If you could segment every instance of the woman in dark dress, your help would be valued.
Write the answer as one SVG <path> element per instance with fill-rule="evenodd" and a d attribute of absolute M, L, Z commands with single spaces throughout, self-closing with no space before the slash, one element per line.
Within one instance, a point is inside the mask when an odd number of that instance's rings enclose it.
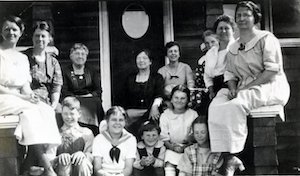
<path fill-rule="evenodd" d="M 136 136 L 138 136 L 138 129 L 143 122 L 149 119 L 158 120 L 159 116 L 160 116 L 159 107 L 163 99 L 162 99 L 164 91 L 164 81 L 161 75 L 155 72 L 152 72 L 150 68 L 152 63 L 151 53 L 148 49 L 144 49 L 139 51 L 136 57 L 136 64 L 139 71 L 129 75 L 125 84 L 124 97 L 124 103 L 123 105 L 126 109 L 129 116 L 128 130 Z"/>
<path fill-rule="evenodd" d="M 64 83 L 63 87 L 62 92 L 63 97 L 72 96 L 76 96 L 80 100 L 81 104 L 82 116 L 79 120 L 80 125 L 91 129 L 95 135 L 99 133 L 98 126 L 99 126 L 99 122 L 103 119 L 104 113 L 102 105 L 102 101 L 101 97 L 102 93 L 100 77 L 99 71 L 91 67 L 85 65 L 89 51 L 85 45 L 81 43 L 75 43 L 70 50 L 70 57 L 72 64 L 63 69 L 63 73 Z"/>

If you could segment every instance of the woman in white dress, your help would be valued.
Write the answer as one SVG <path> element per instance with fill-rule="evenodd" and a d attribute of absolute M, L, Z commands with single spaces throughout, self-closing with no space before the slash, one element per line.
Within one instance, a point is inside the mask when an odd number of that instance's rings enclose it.
<path fill-rule="evenodd" d="M 278 39 L 271 33 L 267 31 L 263 31 L 256 28 L 255 24 L 259 23 L 261 16 L 260 10 L 257 5 L 250 1 L 242 1 L 236 6 L 235 19 L 240 32 L 240 38 L 235 41 L 230 47 L 227 56 L 227 65 L 224 77 L 228 85 L 228 89 L 222 88 L 209 106 L 209 129 L 211 144 L 211 150 L 214 152 L 221 152 L 238 153 L 243 151 L 248 132 L 247 127 L 247 116 L 250 110 L 263 106 L 275 105 L 278 104 L 283 106 L 288 102 L 290 90 L 283 68 L 282 54 Z"/>
<path fill-rule="evenodd" d="M 56 123 L 54 110 L 49 106 L 44 103 L 40 102 L 36 95 L 33 92 L 30 87 L 31 76 L 29 70 L 29 64 L 27 56 L 17 51 L 16 50 L 16 45 L 24 30 L 24 25 L 22 21 L 19 17 L 11 16 L 7 16 L 1 23 L 1 32 L 2 40 L 0 44 L 0 115 L 4 116 L 7 115 L 19 115 L 20 119 L 19 123 L 16 129 L 15 134 L 21 145 L 28 146 L 27 158 L 25 159 L 24 166 L 25 170 L 28 170 L 32 164 L 33 157 L 37 157 L 38 164 L 44 168 L 44 175 L 49 176 L 56 176 L 56 175 L 49 161 L 45 144 L 60 144 L 61 141 L 58 129 Z"/>

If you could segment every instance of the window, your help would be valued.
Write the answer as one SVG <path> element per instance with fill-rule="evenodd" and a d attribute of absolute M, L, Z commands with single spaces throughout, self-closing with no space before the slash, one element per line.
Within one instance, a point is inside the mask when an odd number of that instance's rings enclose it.
<path fill-rule="evenodd" d="M 288 3 L 286 1 L 278 0 L 270 0 L 271 7 L 270 10 L 270 15 L 271 27 L 272 31 L 280 40 L 282 46 L 285 47 L 291 47 L 300 46 L 300 13 L 300 0 L 289 0 Z"/>

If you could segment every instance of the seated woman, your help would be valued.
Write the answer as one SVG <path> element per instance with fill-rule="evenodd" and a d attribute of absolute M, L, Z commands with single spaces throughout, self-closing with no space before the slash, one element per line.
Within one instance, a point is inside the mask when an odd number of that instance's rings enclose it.
<path fill-rule="evenodd" d="M 227 87 L 227 86 L 224 82 L 224 74 L 226 66 L 226 61 L 225 57 L 228 51 L 229 46 L 233 43 L 234 39 L 233 34 L 234 34 L 234 30 L 236 25 L 233 19 L 229 16 L 225 15 L 220 15 L 222 16 L 219 16 L 214 24 L 214 30 L 218 37 L 219 41 L 219 45 L 213 47 L 207 52 L 205 56 L 205 60 L 204 79 L 205 84 L 209 91 L 209 99 L 213 99 L 217 93 L 221 88 Z"/>
<path fill-rule="evenodd" d="M 123 105 L 126 109 L 129 116 L 128 130 L 136 136 L 138 137 L 138 130 L 142 123 L 148 120 L 149 118 L 153 120 L 158 120 L 160 114 L 159 110 L 159 106 L 162 101 L 163 93 L 163 79 L 161 75 L 157 73 L 151 72 L 151 68 L 152 60 L 151 53 L 148 49 L 144 49 L 139 51 L 136 57 L 136 64 L 139 71 L 129 75 L 125 84 L 125 88 L 124 93 L 126 98 L 124 98 L 124 105 Z"/>
<path fill-rule="evenodd" d="M 48 104 L 56 109 L 59 102 L 60 95 L 63 82 L 62 74 L 60 65 L 56 58 L 56 54 L 47 52 L 46 49 L 49 43 L 53 40 L 50 28 L 48 24 L 44 21 L 38 23 L 34 28 L 34 32 L 32 38 L 33 44 L 33 48 L 27 49 L 24 53 L 29 59 L 31 73 L 32 79 L 31 87 L 38 96 L 40 100 Z"/>
<path fill-rule="evenodd" d="M 283 68 L 282 54 L 278 39 L 270 32 L 257 29 L 255 25 L 260 21 L 261 15 L 260 11 L 257 5 L 249 1 L 241 1 L 236 8 L 235 17 L 240 33 L 240 38 L 232 44 L 227 55 L 227 66 L 225 74 L 225 81 L 227 81 L 229 89 L 221 89 L 210 105 L 208 114 L 211 148 L 212 152 L 222 152 L 237 153 L 243 151 L 248 132 L 247 127 L 247 116 L 250 110 L 263 106 L 273 105 L 277 104 L 281 105 L 285 105 L 288 101 L 290 90 Z"/>
<path fill-rule="evenodd" d="M 70 57 L 72 64 L 67 67 L 63 69 L 63 76 L 64 82 L 62 92 L 63 97 L 71 96 L 75 96 L 80 100 L 82 112 L 82 116 L 79 120 L 79 124 L 84 127 L 87 127 L 91 129 L 95 135 L 99 133 L 98 127 L 100 122 L 103 118 L 104 114 L 101 96 L 102 92 L 99 71 L 90 67 L 86 66 L 87 57 L 89 52 L 88 48 L 82 43 L 75 43 L 70 50 Z"/>
<path fill-rule="evenodd" d="M 208 94 L 207 91 L 204 80 L 204 75 L 205 63 L 207 59 L 206 55 L 203 55 L 198 61 L 198 65 L 195 70 L 195 87 L 201 89 L 192 91 L 191 100 L 192 105 L 191 108 L 196 110 L 199 114 L 207 114 L 208 108 L 209 102 L 210 104 L 209 93 Z M 204 41 L 203 45 L 205 46 L 203 50 L 204 52 L 209 50 L 210 48 L 215 47 L 219 47 L 219 41 L 218 37 L 214 32 L 210 30 L 207 30 L 203 32 L 202 36 L 202 40 Z"/>
<path fill-rule="evenodd" d="M 187 64 L 180 62 L 179 61 L 180 56 L 181 52 L 181 48 L 179 44 L 175 41 L 171 41 L 173 42 L 168 42 L 165 46 L 165 53 L 169 60 L 169 64 L 166 65 L 159 69 L 158 72 L 159 73 L 163 76 L 164 80 L 165 91 L 165 95 L 169 97 L 173 88 L 178 85 L 184 85 L 188 87 L 189 89 L 194 87 L 195 83 L 193 77 L 193 73 L 191 67 Z"/>
<path fill-rule="evenodd" d="M 7 16 L 1 23 L 1 28 L 2 40 L 0 44 L 0 115 L 20 115 L 20 120 L 15 132 L 15 134 L 21 145 L 28 146 L 28 152 L 23 167 L 26 173 L 34 163 L 35 156 L 37 158 L 38 164 L 44 168 L 44 175 L 47 176 L 57 176 L 56 175 L 51 165 L 46 153 L 45 144 L 50 144 L 57 145 L 61 143 L 59 132 L 56 123 L 54 110 L 48 105 L 39 100 L 38 96 L 34 93 L 30 87 L 31 78 L 29 68 L 29 64 L 27 56 L 17 51 L 16 50 L 16 45 L 24 30 L 24 24 L 20 18 L 13 16 Z"/>
<path fill-rule="evenodd" d="M 136 157 L 137 146 L 137 142 L 135 137 L 124 129 L 126 122 L 127 124 L 128 117 L 127 113 L 122 107 L 118 106 L 113 106 L 108 110 L 106 114 L 105 119 L 107 126 L 105 130 L 95 137 L 92 149 L 92 154 L 94 157 L 94 163 L 93 161 L 94 169 L 94 176 L 131 176 L 133 168 L 133 163 Z"/>

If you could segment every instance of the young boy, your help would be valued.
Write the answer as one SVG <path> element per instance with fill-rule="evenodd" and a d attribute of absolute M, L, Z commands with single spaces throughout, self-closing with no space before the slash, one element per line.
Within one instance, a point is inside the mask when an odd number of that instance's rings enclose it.
<path fill-rule="evenodd" d="M 179 176 L 192 176 L 215 175 L 221 175 L 220 172 L 221 172 L 226 176 L 233 176 L 235 170 L 237 169 L 244 170 L 244 167 L 241 161 L 236 157 L 226 157 L 226 160 L 224 155 L 220 153 L 215 153 L 211 152 L 210 147 L 208 135 L 208 131 L 206 119 L 203 117 L 198 117 L 192 122 L 192 127 L 193 135 L 197 143 L 185 148 L 184 153 L 177 167 L 180 171 Z"/>
<path fill-rule="evenodd" d="M 135 176 L 163 176 L 164 174 L 164 160 L 166 148 L 165 147 L 163 141 L 159 140 L 160 136 L 160 129 L 158 125 L 153 122 L 146 121 L 141 127 L 139 131 L 142 141 L 140 141 L 137 145 L 137 156 L 135 161 L 133 165 L 134 169 L 133 171 L 134 175 Z"/>
<path fill-rule="evenodd" d="M 93 170 L 92 161 L 92 155 L 91 155 L 94 136 L 90 129 L 78 126 L 78 120 L 81 116 L 80 103 L 78 99 L 74 97 L 66 97 L 62 103 L 62 117 L 64 124 L 60 129 L 60 133 L 62 137 L 62 143 L 57 149 L 57 156 L 54 161 L 55 169 L 58 175 L 69 176 L 69 175 L 76 176 L 91 176 Z"/>

